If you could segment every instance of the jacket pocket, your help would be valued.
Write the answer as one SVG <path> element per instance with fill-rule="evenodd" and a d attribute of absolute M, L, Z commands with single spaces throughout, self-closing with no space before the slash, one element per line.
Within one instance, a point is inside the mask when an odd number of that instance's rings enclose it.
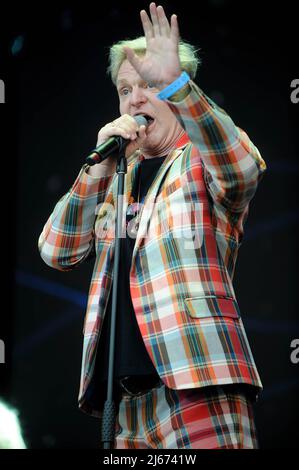
<path fill-rule="evenodd" d="M 185 298 L 184 301 L 188 314 L 193 318 L 221 317 L 228 317 L 236 319 L 240 317 L 240 312 L 238 304 L 236 300 L 232 297 L 218 296 L 212 296 Z"/>

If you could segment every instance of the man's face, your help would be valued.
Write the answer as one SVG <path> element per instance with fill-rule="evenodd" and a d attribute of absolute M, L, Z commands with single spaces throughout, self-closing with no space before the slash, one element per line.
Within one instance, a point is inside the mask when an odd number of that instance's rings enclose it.
<path fill-rule="evenodd" d="M 166 103 L 155 96 L 160 90 L 148 86 L 128 61 L 129 60 L 125 60 L 120 67 L 117 78 L 117 88 L 120 105 L 120 115 L 127 114 L 133 116 L 140 114 L 148 116 L 152 119 L 147 128 L 147 137 L 142 146 L 144 150 L 150 154 L 155 155 L 163 153 L 164 147 L 166 152 L 182 129 L 174 115 Z"/>

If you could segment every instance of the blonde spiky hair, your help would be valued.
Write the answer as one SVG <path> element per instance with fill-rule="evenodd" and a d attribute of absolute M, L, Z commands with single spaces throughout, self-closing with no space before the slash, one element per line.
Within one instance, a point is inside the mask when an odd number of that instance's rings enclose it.
<path fill-rule="evenodd" d="M 137 38 L 124 40 L 118 42 L 111 46 L 109 54 L 109 65 L 107 71 L 107 73 L 111 75 L 112 82 L 116 85 L 116 81 L 119 69 L 121 65 L 126 58 L 126 55 L 123 48 L 126 46 L 134 50 L 137 55 L 144 55 L 146 50 L 146 38 L 143 36 Z M 185 41 L 180 40 L 179 45 L 179 56 L 181 67 L 184 70 L 189 74 L 192 79 L 195 77 L 198 65 L 201 63 L 200 59 L 197 55 L 198 50 L 193 46 Z"/>

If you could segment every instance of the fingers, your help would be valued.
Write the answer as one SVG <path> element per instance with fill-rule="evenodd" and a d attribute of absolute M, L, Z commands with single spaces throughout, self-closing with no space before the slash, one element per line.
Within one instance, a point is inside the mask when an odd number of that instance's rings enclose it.
<path fill-rule="evenodd" d="M 171 33 L 172 26 L 170 26 L 169 22 L 165 14 L 163 7 L 161 6 L 156 7 L 156 3 L 150 3 L 150 12 L 151 20 L 145 10 L 142 10 L 140 13 L 142 23 L 145 37 L 148 40 L 156 36 L 160 36 L 161 35 L 170 37 Z M 177 26 L 177 20 L 174 23 L 175 32 L 174 30 L 175 36 L 177 36 L 178 27 Z"/>
<path fill-rule="evenodd" d="M 125 139 L 132 140 L 136 140 L 138 136 L 137 131 L 138 133 L 138 125 L 132 116 L 125 114 L 120 117 L 112 122 L 107 124 L 99 131 L 98 136 L 98 141 L 97 145 L 106 142 L 107 139 L 113 136 L 120 136 Z"/>
<path fill-rule="evenodd" d="M 124 114 L 122 115 L 110 123 L 111 124 L 114 126 L 127 128 L 131 130 L 137 131 L 138 129 L 138 125 L 134 118 L 130 115 L 128 114 Z"/>
<path fill-rule="evenodd" d="M 127 47 L 123 47 L 124 51 L 128 60 L 135 69 L 135 70 L 139 70 L 140 66 L 140 62 L 141 62 L 139 58 L 134 52 L 131 48 Z"/>
<path fill-rule="evenodd" d="M 145 10 L 140 11 L 140 15 L 143 27 L 144 33 L 145 36 L 147 41 L 154 37 L 154 33 L 153 29 L 152 24 Z"/>
<path fill-rule="evenodd" d="M 177 43 L 179 40 L 179 29 L 178 25 L 177 16 L 176 15 L 172 15 L 171 20 L 171 32 L 170 34 L 173 40 L 174 39 Z"/>
<path fill-rule="evenodd" d="M 159 24 L 160 32 L 163 35 L 170 36 L 170 27 L 169 22 L 165 14 L 164 10 L 162 6 L 158 6 L 157 8 L 157 12 Z"/>
<path fill-rule="evenodd" d="M 146 126 L 142 125 L 139 129 L 137 134 L 137 138 L 135 139 L 131 139 L 131 141 L 128 145 L 126 149 L 126 158 L 139 148 L 141 148 L 143 143 L 145 140 L 147 136 L 146 133 Z"/>
<path fill-rule="evenodd" d="M 146 127 L 145 125 L 141 125 L 138 132 L 138 137 L 137 141 L 139 144 L 144 141 L 147 136 L 146 133 Z"/>
<path fill-rule="evenodd" d="M 153 28 L 154 34 L 156 36 L 160 35 L 160 22 L 157 13 L 157 9 L 155 3 L 151 3 L 150 6 L 150 11 Z"/>
<path fill-rule="evenodd" d="M 108 129 L 107 130 L 110 135 L 110 136 L 119 135 L 123 137 L 123 138 L 130 139 L 136 135 L 136 131 L 129 126 L 130 125 L 122 124 L 123 125 L 111 123 L 111 125 L 108 125 Z"/>

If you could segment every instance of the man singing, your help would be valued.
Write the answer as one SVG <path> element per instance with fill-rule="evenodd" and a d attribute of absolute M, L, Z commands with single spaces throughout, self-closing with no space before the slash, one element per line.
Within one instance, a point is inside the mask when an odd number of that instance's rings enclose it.
<path fill-rule="evenodd" d="M 140 13 L 144 37 L 119 42 L 111 47 L 109 70 L 118 94 L 120 116 L 99 130 L 97 145 L 104 143 L 113 135 L 129 140 L 126 150 L 128 169 L 125 179 L 126 230 L 121 240 L 121 255 L 117 297 L 117 317 L 114 380 L 118 406 L 115 444 L 116 448 L 187 449 L 216 449 L 257 448 L 257 441 L 253 413 L 253 404 L 262 386 L 245 333 L 232 283 L 236 259 L 250 202 L 266 166 L 257 149 L 244 131 L 237 127 L 223 109 L 219 108 L 193 81 L 199 61 L 194 47 L 180 40 L 177 17 L 173 14 L 169 22 L 162 7 L 151 2 L 148 15 L 143 9 Z M 68 271 L 93 256 L 95 260 L 84 327 L 84 339 L 79 407 L 90 414 L 101 418 L 107 375 L 115 239 L 114 232 L 114 219 L 117 194 L 116 155 L 110 155 L 106 160 L 94 166 L 84 165 L 69 192 L 57 203 L 39 239 L 40 255 L 49 266 Z M 136 115 L 145 115 L 148 125 L 138 126 Z"/>

